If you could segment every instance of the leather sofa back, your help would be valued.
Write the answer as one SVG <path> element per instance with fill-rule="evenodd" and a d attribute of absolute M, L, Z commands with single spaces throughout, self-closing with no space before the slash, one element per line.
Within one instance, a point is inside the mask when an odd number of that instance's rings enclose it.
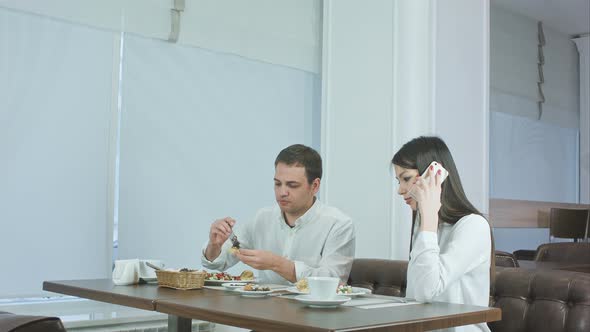
<path fill-rule="evenodd" d="M 489 323 L 490 329 L 494 332 L 541 332 L 545 331 L 560 332 L 590 332 L 590 274 L 559 270 L 529 270 L 517 268 L 507 268 L 497 267 L 496 272 L 496 279 L 491 291 L 491 304 L 502 310 L 502 321 Z M 405 296 L 407 261 L 401 261 L 374 259 L 355 259 L 349 279 L 349 285 L 373 289 L 373 293 L 386 295 Z"/>
<path fill-rule="evenodd" d="M 349 285 L 371 289 L 374 294 L 394 296 L 405 296 L 407 266 L 408 262 L 404 261 L 377 259 L 354 259 L 348 283 Z"/>
<path fill-rule="evenodd" d="M 0 332 L 66 332 L 66 331 L 60 319 L 56 317 L 34 316 L 13 314 L 6 312 L 0 312 Z"/>
<path fill-rule="evenodd" d="M 495 288 L 493 295 L 493 306 L 502 309 L 502 320 L 488 324 L 493 331 L 539 331 L 562 331 L 577 332 L 590 331 L 590 274 L 569 271 L 555 270 L 531 270 L 507 268 L 497 270 Z"/>
<path fill-rule="evenodd" d="M 535 259 L 537 261 L 547 261 L 577 264 L 590 264 L 590 243 L 574 242 L 565 242 L 563 243 L 551 243 L 543 244 L 538 247 Z"/>

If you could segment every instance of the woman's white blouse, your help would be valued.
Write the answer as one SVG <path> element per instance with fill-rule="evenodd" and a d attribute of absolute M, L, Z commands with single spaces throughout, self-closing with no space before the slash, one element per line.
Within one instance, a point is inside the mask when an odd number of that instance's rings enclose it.
<path fill-rule="evenodd" d="M 454 225 L 443 223 L 439 224 L 438 233 L 423 231 L 419 232 L 419 220 L 415 226 L 413 244 L 408 267 L 406 296 L 422 302 L 446 302 L 484 306 L 488 306 L 490 285 L 491 238 L 490 227 L 486 220 L 481 216 L 473 214 L 462 218 Z M 489 331 L 486 323 L 452 328 L 444 331 Z"/>

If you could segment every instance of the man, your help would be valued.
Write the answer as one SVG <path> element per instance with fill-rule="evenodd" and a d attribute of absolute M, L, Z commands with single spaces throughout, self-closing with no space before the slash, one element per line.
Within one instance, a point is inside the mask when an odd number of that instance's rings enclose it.
<path fill-rule="evenodd" d="M 355 231 L 350 218 L 337 209 L 323 204 L 314 196 L 319 191 L 322 172 L 322 163 L 320 155 L 313 149 L 304 145 L 296 144 L 283 149 L 275 160 L 274 190 L 277 206 L 260 209 L 252 222 L 238 225 L 231 217 L 216 220 L 210 227 L 209 241 L 202 255 L 202 265 L 207 268 L 223 271 L 240 261 L 259 271 L 259 277 L 264 283 L 287 284 L 309 276 L 329 276 L 338 277 L 346 283 L 351 268 L 355 247 Z M 233 231 L 240 244 L 240 249 L 232 253 L 230 237 Z"/>

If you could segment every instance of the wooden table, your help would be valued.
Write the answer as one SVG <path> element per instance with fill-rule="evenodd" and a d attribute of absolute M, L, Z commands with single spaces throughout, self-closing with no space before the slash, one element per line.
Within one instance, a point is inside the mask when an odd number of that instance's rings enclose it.
<path fill-rule="evenodd" d="M 155 285 L 114 286 L 109 278 L 96 280 L 46 281 L 43 285 L 44 290 L 142 309 L 156 311 L 168 314 L 169 331 L 190 331 L 192 318 L 261 331 L 316 331 L 320 332 L 341 331 L 423 331 L 499 320 L 501 316 L 500 309 L 447 303 L 415 304 L 391 307 L 368 309 L 345 306 L 329 309 L 318 309 L 310 308 L 292 299 L 280 297 L 250 298 L 242 297 L 237 293 L 218 290 L 204 289 L 187 291 L 159 288 Z"/>

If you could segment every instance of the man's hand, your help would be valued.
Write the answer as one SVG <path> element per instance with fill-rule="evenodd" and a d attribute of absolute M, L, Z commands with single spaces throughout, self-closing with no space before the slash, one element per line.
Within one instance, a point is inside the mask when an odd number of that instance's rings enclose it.
<path fill-rule="evenodd" d="M 260 270 L 274 270 L 279 263 L 283 258 L 269 251 L 259 250 L 240 249 L 235 255 L 241 261 L 255 269 Z"/>
<path fill-rule="evenodd" d="M 209 242 L 205 251 L 205 257 L 210 261 L 212 261 L 218 257 L 221 252 L 221 247 L 229 237 L 232 231 L 232 227 L 235 225 L 236 221 L 230 217 L 225 218 L 216 220 L 211 224 L 209 236 Z"/>
<path fill-rule="evenodd" d="M 240 249 L 239 251 L 235 253 L 236 257 L 245 264 L 257 270 L 271 270 L 292 282 L 296 282 L 295 270 L 295 266 L 293 262 L 281 256 L 275 254 L 269 251 L 259 250 Z"/>

